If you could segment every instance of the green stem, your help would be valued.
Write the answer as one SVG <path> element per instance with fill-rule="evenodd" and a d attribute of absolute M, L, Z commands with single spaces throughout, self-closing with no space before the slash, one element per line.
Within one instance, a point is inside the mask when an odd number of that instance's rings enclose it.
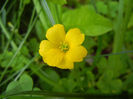
<path fill-rule="evenodd" d="M 102 36 L 99 36 L 98 39 L 98 46 L 96 52 L 96 56 L 95 56 L 93 64 L 90 69 L 93 70 L 95 66 L 96 66 L 99 59 L 98 55 L 99 57 L 102 51 L 102 42 L 103 44 L 102 40 Z M 96 6 L 96 1 L 95 0 L 91 0 L 91 2 L 97 14 L 98 13 L 99 13 Z"/>
<path fill-rule="evenodd" d="M 125 33 L 127 28 L 127 25 L 129 21 L 131 12 L 131 5 L 130 7 L 131 3 L 130 5 L 131 1 L 132 0 L 128 0 L 128 4 L 130 4 L 126 7 L 128 7 L 126 11 L 125 10 L 125 15 L 124 19 L 123 16 L 124 10 L 123 12 L 124 8 L 124 0 L 120 0 L 119 3 L 119 10 L 117 22 L 116 26 L 114 30 L 115 30 L 114 41 L 113 51 L 114 53 L 122 51 L 124 40 Z"/>
<path fill-rule="evenodd" d="M 120 0 L 119 3 L 119 9 L 117 21 L 116 25 L 114 29 L 115 30 L 114 41 L 113 51 L 114 53 L 122 51 L 123 43 L 124 38 L 123 40 L 124 33 L 123 26 L 123 16 L 124 4 L 124 0 Z"/>
<path fill-rule="evenodd" d="M 125 3 L 124 5 L 125 1 L 123 0 L 119 0 L 119 4 L 118 15 L 117 20 L 115 24 L 114 31 L 115 31 L 114 40 L 113 49 L 113 53 L 115 53 L 123 51 L 124 47 L 124 37 L 127 29 L 127 25 L 130 18 L 131 8 L 132 10 L 131 6 L 132 4 L 131 0 L 128 0 L 128 5 L 126 9 L 127 9 L 125 12 L 125 17 L 123 16 L 124 12 L 124 7 Z M 121 62 L 123 62 L 119 60 L 121 60 L 121 55 L 115 55 L 117 56 L 113 56 L 109 58 L 110 64 L 110 66 L 116 68 L 114 67 L 121 66 Z M 113 70 L 118 72 L 120 71 L 118 70 Z"/>
<path fill-rule="evenodd" d="M 101 55 L 102 49 L 102 36 L 99 36 L 98 39 L 98 45 L 96 53 L 96 57 L 95 55 L 93 64 L 90 69 L 93 70 L 97 64 L 98 61 L 100 57 L 99 56 Z"/>

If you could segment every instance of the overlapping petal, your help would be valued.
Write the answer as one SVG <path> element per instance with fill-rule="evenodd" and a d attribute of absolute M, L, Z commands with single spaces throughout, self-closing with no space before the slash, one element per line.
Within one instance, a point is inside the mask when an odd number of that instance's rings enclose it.
<path fill-rule="evenodd" d="M 73 69 L 74 68 L 74 64 L 73 61 L 69 60 L 66 56 L 66 54 L 63 59 L 59 65 L 58 66 L 59 68 L 64 69 Z"/>
<path fill-rule="evenodd" d="M 66 42 L 67 42 L 71 45 L 79 45 L 83 43 L 84 39 L 84 34 L 82 34 L 80 30 L 77 28 L 73 28 L 75 29 L 71 29 L 67 32 L 66 36 L 66 40 L 65 38 Z"/>
<path fill-rule="evenodd" d="M 65 33 L 64 26 L 60 24 L 57 24 L 47 30 L 46 36 L 49 41 L 58 45 L 61 43 L 59 42 L 63 42 L 65 38 Z"/>
<path fill-rule="evenodd" d="M 69 58 L 69 60 L 72 60 L 74 62 L 81 62 L 83 59 L 87 54 L 87 50 L 82 46 L 72 46 L 66 54 L 67 58 Z"/>
<path fill-rule="evenodd" d="M 62 52 L 58 49 L 50 49 L 45 55 L 44 59 L 43 57 L 44 63 L 45 61 L 48 65 L 53 66 L 58 66 L 61 62 L 64 56 L 64 53 Z"/>
<path fill-rule="evenodd" d="M 41 41 L 39 49 L 39 54 L 44 57 L 45 57 L 45 55 L 50 49 L 55 48 L 56 48 L 56 45 L 53 44 L 47 40 L 42 40 L 44 41 Z"/>

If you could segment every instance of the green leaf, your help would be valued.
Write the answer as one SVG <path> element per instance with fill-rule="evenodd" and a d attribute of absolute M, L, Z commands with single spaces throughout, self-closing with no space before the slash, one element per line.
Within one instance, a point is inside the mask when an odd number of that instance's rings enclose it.
<path fill-rule="evenodd" d="M 51 69 L 46 69 L 45 71 L 48 76 L 48 78 L 56 82 L 58 82 L 60 78 L 58 74 L 56 74 L 58 73 Z"/>
<path fill-rule="evenodd" d="M 34 90 L 32 91 L 40 91 L 40 89 L 36 87 L 32 89 Z"/>
<path fill-rule="evenodd" d="M 16 56 L 18 58 L 15 58 L 10 67 L 14 68 L 12 69 L 15 70 L 19 70 L 25 65 L 26 65 L 29 60 L 28 58 L 21 54 L 22 55 L 18 54 L 20 55 Z M 13 55 L 13 52 L 10 51 L 10 52 L 7 51 L 4 55 L 4 53 L 0 55 L 1 60 L 0 65 L 5 68 L 9 62 Z M 25 47 L 23 47 L 23 51 L 26 51 L 26 49 L 24 50 Z"/>
<path fill-rule="evenodd" d="M 55 3 L 56 4 L 63 5 L 67 3 L 67 1 L 65 0 L 46 0 L 49 2 Z"/>
<path fill-rule="evenodd" d="M 25 46 L 24 45 L 21 49 L 21 54 L 25 56 L 28 56 L 29 54 L 29 49 Z"/>
<path fill-rule="evenodd" d="M 74 88 L 75 88 L 77 84 L 73 79 L 68 78 L 64 78 L 60 80 L 59 84 L 63 86 L 65 90 L 65 92 L 72 92 Z M 55 89 L 54 89 L 55 91 L 57 90 Z"/>
<path fill-rule="evenodd" d="M 35 56 L 38 51 L 39 47 L 39 43 L 38 43 L 36 38 L 31 38 L 29 42 L 29 48 Z"/>
<path fill-rule="evenodd" d="M 6 92 L 10 92 L 10 91 L 14 92 L 18 91 L 17 92 L 21 89 L 20 88 L 18 81 L 13 81 L 9 83 L 6 89 Z M 16 88 L 16 86 L 17 86 L 17 87 Z"/>
<path fill-rule="evenodd" d="M 123 83 L 122 82 L 120 79 L 116 79 L 111 82 L 111 87 L 112 93 L 117 93 L 121 91 Z"/>
<path fill-rule="evenodd" d="M 101 57 L 98 63 L 98 69 L 100 74 L 101 74 L 107 70 L 107 65 L 108 67 L 106 58 L 102 57 L 102 59 Z"/>
<path fill-rule="evenodd" d="M 106 15 L 108 12 L 108 8 L 106 4 L 102 1 L 98 1 L 96 4 L 98 11 L 99 12 Z"/>
<path fill-rule="evenodd" d="M 97 86 L 101 91 L 102 93 L 107 94 L 116 93 L 114 94 L 121 92 L 122 86 L 122 81 L 119 79 L 107 79 L 103 77 L 102 76 L 98 82 L 97 81 Z M 109 78 L 109 75 L 108 76 Z M 107 77 L 107 76 L 106 75 L 106 77 Z"/>
<path fill-rule="evenodd" d="M 96 46 L 97 43 L 96 42 L 93 38 L 86 36 L 85 35 L 85 40 L 83 44 L 83 46 L 89 51 L 87 52 L 91 54 L 92 50 L 93 52 L 93 47 Z"/>
<path fill-rule="evenodd" d="M 95 78 L 93 73 L 91 71 L 87 71 L 87 76 L 89 81 L 94 81 Z"/>
<path fill-rule="evenodd" d="M 115 18 L 117 14 L 118 10 L 118 2 L 116 1 L 110 1 L 108 5 L 110 15 L 109 13 L 109 15 L 113 18 Z"/>
<path fill-rule="evenodd" d="M 113 76 L 116 77 L 118 77 L 126 72 L 128 67 L 127 60 L 127 56 L 125 55 L 118 55 L 114 56 L 110 56 L 108 60 L 108 69 L 112 71 L 113 72 Z M 115 61 L 117 57 L 118 58 L 116 62 L 116 66 L 115 63 L 113 60 L 114 59 Z"/>
<path fill-rule="evenodd" d="M 95 85 L 94 82 L 95 78 L 94 74 L 90 71 L 87 71 L 87 75 L 88 83 L 89 88 L 91 88 Z"/>
<path fill-rule="evenodd" d="M 23 74 L 19 80 L 20 86 L 21 84 L 22 91 L 31 91 L 33 86 L 33 82 L 31 77 L 29 75 L 25 74 Z"/>
<path fill-rule="evenodd" d="M 11 58 L 13 54 L 14 53 L 10 52 L 7 51 L 6 53 L 2 54 L 0 54 L 1 58 L 1 64 L 0 62 L 1 66 L 2 67 L 6 67 Z"/>
<path fill-rule="evenodd" d="M 39 39 L 40 40 L 46 39 L 45 38 L 46 33 L 44 28 L 43 27 L 42 23 L 38 20 L 36 23 L 35 27 L 36 31 L 36 34 Z"/>
<path fill-rule="evenodd" d="M 131 46 L 130 42 L 133 43 L 133 37 L 132 39 L 133 35 L 133 29 L 128 29 L 130 30 L 126 31 L 125 37 L 125 41 L 130 45 L 128 46 Z"/>
<path fill-rule="evenodd" d="M 133 92 L 133 82 L 132 84 L 133 80 L 133 73 L 129 74 L 131 75 L 128 75 L 127 79 L 123 82 L 123 87 L 124 89 L 129 91 L 132 90 Z"/>
<path fill-rule="evenodd" d="M 110 20 L 98 14 L 93 10 L 89 9 L 89 7 L 87 6 L 83 6 L 83 7 L 73 10 L 66 11 L 63 15 L 62 20 L 63 24 L 68 28 L 76 28 L 74 27 L 81 29 L 83 33 L 89 36 L 98 36 L 108 32 L 112 30 L 112 24 Z"/>
<path fill-rule="evenodd" d="M 33 83 L 32 79 L 29 75 L 25 74 L 23 74 L 19 80 L 20 81 L 13 81 L 8 84 L 6 91 L 8 93 L 20 92 L 25 91 L 31 91 L 33 87 Z"/>

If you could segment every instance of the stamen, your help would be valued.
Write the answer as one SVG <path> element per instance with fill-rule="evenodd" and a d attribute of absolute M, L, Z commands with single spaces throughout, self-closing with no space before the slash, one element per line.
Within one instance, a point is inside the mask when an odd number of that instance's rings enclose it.
<path fill-rule="evenodd" d="M 60 51 L 67 52 L 69 50 L 69 46 L 68 45 L 66 42 L 61 42 L 60 46 L 58 47 L 62 50 Z"/>

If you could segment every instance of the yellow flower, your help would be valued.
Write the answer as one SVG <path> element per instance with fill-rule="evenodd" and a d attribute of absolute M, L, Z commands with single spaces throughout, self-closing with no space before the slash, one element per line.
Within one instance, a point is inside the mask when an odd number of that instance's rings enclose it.
<path fill-rule="evenodd" d="M 74 62 L 81 62 L 83 59 L 87 54 L 87 50 L 82 46 L 80 45 L 83 43 L 84 39 L 84 34 L 82 34 L 78 28 L 75 28 L 71 29 L 65 34 L 64 26 L 60 24 L 57 24 L 47 30 L 46 34 L 46 38 L 49 40 L 45 40 L 41 41 L 40 45 L 39 54 L 43 57 L 43 61 L 49 65 L 50 66 L 57 67 L 63 69 L 73 69 L 74 65 Z"/>

